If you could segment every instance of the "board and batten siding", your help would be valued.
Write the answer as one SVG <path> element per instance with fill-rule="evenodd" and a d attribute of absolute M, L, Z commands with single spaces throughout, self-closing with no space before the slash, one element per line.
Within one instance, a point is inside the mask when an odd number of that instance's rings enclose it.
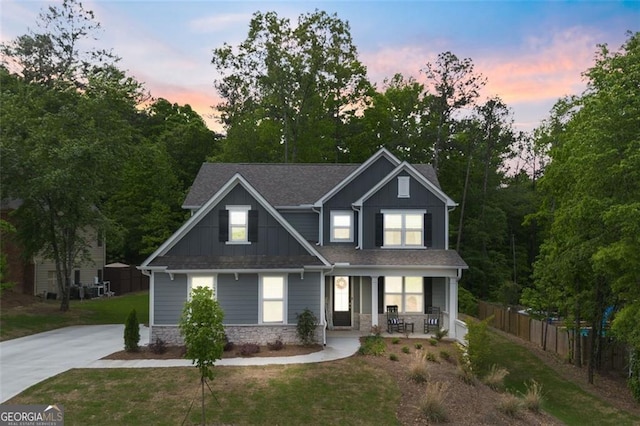
<path fill-rule="evenodd" d="M 239 274 L 237 281 L 233 274 L 219 274 L 217 281 L 217 298 L 224 313 L 223 324 L 258 324 L 259 282 L 259 278 L 257 274 Z"/>
<path fill-rule="evenodd" d="M 319 214 L 313 211 L 309 212 L 305 211 L 301 212 L 293 211 L 280 211 L 281 214 L 285 220 L 293 226 L 300 235 L 308 241 L 314 242 L 314 243 L 319 241 L 319 230 L 318 228 Z"/>
<path fill-rule="evenodd" d="M 318 272 L 306 272 L 301 278 L 301 274 L 288 274 L 288 307 L 287 322 L 290 324 L 297 324 L 297 319 L 296 315 L 302 313 L 306 307 L 312 311 L 316 318 L 321 319 L 321 274 Z"/>
<path fill-rule="evenodd" d="M 154 309 L 154 325 L 176 325 L 179 323 L 183 308 L 187 298 L 187 276 L 184 274 L 175 274 L 172 281 L 170 274 L 154 272 L 153 275 Z"/>
<path fill-rule="evenodd" d="M 269 254 L 275 256 L 286 256 L 307 255 L 308 251 L 264 208 L 258 203 L 246 189 L 239 185 L 232 189 L 229 193 L 182 238 L 168 251 L 167 255 L 180 256 L 237 256 Z M 229 244 L 219 241 L 219 211 L 234 205 L 250 206 L 252 210 L 258 211 L 258 240 L 249 244 Z"/>
<path fill-rule="evenodd" d="M 433 193 L 412 177 L 410 177 L 410 198 L 398 198 L 398 187 L 397 178 L 391 180 L 378 191 L 365 201 L 362 211 L 363 221 L 363 248 L 368 249 L 375 248 L 375 215 L 383 210 L 424 210 L 432 215 L 432 245 L 428 248 L 439 249 L 444 249 L 446 238 L 445 220 L 447 212 L 445 203 L 437 197 Z"/>

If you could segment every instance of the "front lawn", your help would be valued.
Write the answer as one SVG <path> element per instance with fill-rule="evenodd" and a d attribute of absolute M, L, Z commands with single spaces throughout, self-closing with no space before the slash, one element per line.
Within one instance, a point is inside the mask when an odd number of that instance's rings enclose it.
<path fill-rule="evenodd" d="M 139 323 L 148 323 L 149 311 L 149 292 L 140 292 L 120 296 L 100 298 L 82 301 L 72 299 L 69 311 L 64 313 L 59 310 L 60 302 L 41 300 L 35 297 L 31 299 L 32 303 L 8 307 L 4 307 L 0 313 L 0 340 L 6 340 L 72 325 L 117 324 L 124 324 L 127 316 L 131 310 L 136 308 Z M 6 292 L 2 297 L 11 297 Z"/>

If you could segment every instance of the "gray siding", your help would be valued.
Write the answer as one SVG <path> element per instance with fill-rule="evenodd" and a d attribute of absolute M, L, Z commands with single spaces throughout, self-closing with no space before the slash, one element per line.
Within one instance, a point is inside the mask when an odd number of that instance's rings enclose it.
<path fill-rule="evenodd" d="M 238 185 L 233 189 L 204 217 L 166 254 L 169 255 L 182 256 L 213 255 L 230 256 L 259 255 L 266 254 L 278 256 L 291 256 L 308 254 L 305 248 L 297 241 L 242 187 Z M 258 241 L 248 244 L 228 244 L 219 241 L 219 211 L 228 205 L 250 205 L 252 209 L 258 210 Z"/>
<path fill-rule="evenodd" d="M 320 319 L 321 305 L 320 301 L 321 299 L 321 273 L 305 273 L 302 279 L 300 274 L 289 274 L 288 279 L 288 309 L 287 320 L 289 324 L 297 324 L 296 314 L 302 313 L 305 308 L 310 309 L 318 319 Z"/>
<path fill-rule="evenodd" d="M 258 304 L 259 300 L 258 289 L 258 274 L 238 274 L 238 281 L 233 274 L 219 274 L 217 282 L 218 300 L 224 312 L 224 324 L 258 324 Z"/>
<path fill-rule="evenodd" d="M 172 281 L 169 274 L 153 272 L 154 298 L 154 324 L 161 325 L 178 325 L 187 296 L 187 276 L 183 274 L 175 274 Z"/>
<path fill-rule="evenodd" d="M 352 311 L 356 313 L 360 313 L 360 277 L 351 277 L 352 293 L 352 299 L 353 301 L 352 306 Z"/>
<path fill-rule="evenodd" d="M 307 212 L 309 211 L 298 212 L 287 211 L 279 213 L 308 241 L 314 242 L 314 243 L 319 241 L 318 234 L 319 236 L 319 214 L 313 211 Z"/>
<path fill-rule="evenodd" d="M 330 244 L 330 210 L 351 210 L 351 205 L 392 171 L 395 167 L 386 157 L 380 157 L 377 161 L 372 164 L 352 181 L 343 188 L 331 198 L 324 203 L 323 228 L 324 245 Z M 355 241 L 357 241 L 358 235 L 357 215 L 355 215 L 356 226 L 355 227 Z M 335 244 L 346 244 L 344 243 L 332 243 Z"/>
<path fill-rule="evenodd" d="M 363 314 L 371 314 L 372 293 L 371 288 L 371 277 L 366 277 L 362 277 L 362 301 L 361 305 Z"/>
<path fill-rule="evenodd" d="M 367 200 L 365 202 L 363 208 L 363 248 L 368 249 L 375 248 L 375 215 L 382 210 L 389 209 L 423 209 L 432 214 L 432 246 L 429 248 L 440 249 L 445 249 L 445 227 L 446 207 L 445 203 L 438 198 L 430 191 L 412 177 L 410 180 L 410 198 L 398 198 L 397 193 L 397 178 L 393 179 L 381 188 Z"/>

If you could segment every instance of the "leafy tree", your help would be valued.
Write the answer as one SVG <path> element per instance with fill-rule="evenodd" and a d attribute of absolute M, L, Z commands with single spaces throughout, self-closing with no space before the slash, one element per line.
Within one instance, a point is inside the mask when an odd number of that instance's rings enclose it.
<path fill-rule="evenodd" d="M 318 11 L 299 16 L 297 24 L 294 28 L 288 19 L 278 17 L 275 12 L 255 13 L 251 22 L 247 39 L 235 48 L 227 44 L 214 50 L 212 62 L 223 77 L 215 84 L 224 101 L 218 108 L 227 134 L 221 159 L 225 161 L 272 161 L 299 162 L 339 160 L 341 153 L 345 150 L 346 124 L 362 104 L 370 86 L 366 78 L 365 68 L 357 58 L 356 48 L 353 44 L 347 23 L 325 12 Z"/>
<path fill-rule="evenodd" d="M 213 293 L 211 289 L 203 287 L 197 287 L 192 291 L 190 300 L 185 303 L 179 326 L 186 345 L 186 357 L 192 360 L 199 370 L 201 378 L 202 400 L 202 420 L 205 425 L 205 408 L 204 387 L 207 379 L 212 380 L 214 376 L 211 368 L 215 365 L 216 360 L 221 359 L 226 339 L 223 324 L 224 314 L 217 301 L 213 299 Z"/>
<path fill-rule="evenodd" d="M 87 247 L 96 237 L 95 232 L 107 227 L 108 223 L 101 209 L 101 204 L 110 191 L 110 181 L 118 172 L 123 144 L 131 138 L 130 116 L 142 93 L 138 83 L 113 66 L 111 54 L 100 51 L 83 52 L 79 49 L 80 41 L 93 35 L 99 25 L 93 21 L 93 14 L 84 10 L 81 4 L 68 0 L 57 6 L 52 6 L 41 16 L 40 27 L 48 32 L 29 34 L 2 46 L 6 59 L 19 74 L 10 74 L 4 67 L 0 72 L 2 83 L 1 136 L 0 141 L 3 154 L 1 173 L 3 198 L 22 199 L 23 203 L 16 212 L 18 233 L 29 254 L 39 253 L 54 261 L 62 311 L 68 310 L 72 270 L 80 263 L 87 260 Z"/>
<path fill-rule="evenodd" d="M 618 52 L 610 52 L 606 45 L 600 46 L 595 65 L 584 74 L 588 81 L 587 89 L 581 96 L 562 101 L 555 109 L 564 112 L 549 151 L 550 162 L 540 183 L 544 196 L 544 203 L 538 215 L 549 220 L 549 235 L 542 245 L 540 259 L 535 263 L 536 283 L 540 292 L 548 285 L 556 285 L 563 290 L 557 302 L 564 307 L 578 330 L 580 320 L 585 320 L 592 326 L 590 335 L 592 351 L 589 355 L 588 376 L 592 383 L 594 370 L 598 365 L 603 343 L 604 311 L 610 306 L 621 306 L 621 310 L 615 315 L 613 327 L 620 339 L 629 343 L 638 351 L 637 334 L 628 328 L 629 318 L 636 317 L 639 292 L 640 272 L 637 261 L 640 244 L 638 237 L 640 186 L 640 132 L 640 88 L 637 83 L 640 78 L 640 33 L 630 34 L 627 41 Z"/>

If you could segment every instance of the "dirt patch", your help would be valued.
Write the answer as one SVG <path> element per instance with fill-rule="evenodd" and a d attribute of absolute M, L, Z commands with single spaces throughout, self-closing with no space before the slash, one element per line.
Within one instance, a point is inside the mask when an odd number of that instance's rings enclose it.
<path fill-rule="evenodd" d="M 121 360 L 152 359 L 180 359 L 184 358 L 185 352 L 184 346 L 168 346 L 166 352 L 162 353 L 153 353 L 146 345 L 137 352 L 130 352 L 122 351 L 116 352 L 105 357 L 102 359 Z M 322 345 L 303 346 L 297 345 L 286 345 L 278 350 L 274 350 L 266 346 L 260 346 L 260 352 L 246 357 L 285 357 L 310 354 L 322 350 Z M 243 357 L 238 347 L 231 350 L 223 352 L 222 359 L 230 358 Z"/>
<path fill-rule="evenodd" d="M 4 312 L 4 310 L 18 307 L 28 307 L 35 304 L 44 304 L 42 298 L 31 295 L 24 294 L 16 292 L 9 290 L 1 292 L 3 293 L 0 296 L 0 307 Z"/>
<path fill-rule="evenodd" d="M 380 356 L 364 356 L 368 362 L 391 375 L 396 381 L 401 392 L 401 397 L 396 416 L 402 425 L 423 425 L 430 424 L 421 413 L 420 407 L 426 391 L 427 384 L 414 382 L 409 375 L 413 362 L 431 352 L 436 361 L 427 361 L 428 375 L 427 383 L 445 383 L 447 387 L 444 408 L 447 415 L 448 424 L 463 425 L 558 425 L 562 423 L 545 413 L 534 413 L 523 409 L 516 417 L 511 417 L 501 412 L 497 407 L 504 395 L 491 389 L 479 382 L 472 385 L 463 382 L 456 373 L 457 366 L 454 361 L 456 349 L 453 343 L 442 341 L 432 347 L 427 340 L 402 338 L 395 345 L 388 338 L 386 352 Z M 442 358 L 442 352 L 450 353 L 450 362 Z M 390 360 L 392 353 L 397 357 L 397 361 Z M 422 345 L 421 349 L 416 349 L 416 344 Z M 403 351 L 404 347 L 408 348 L 408 354 Z"/>

